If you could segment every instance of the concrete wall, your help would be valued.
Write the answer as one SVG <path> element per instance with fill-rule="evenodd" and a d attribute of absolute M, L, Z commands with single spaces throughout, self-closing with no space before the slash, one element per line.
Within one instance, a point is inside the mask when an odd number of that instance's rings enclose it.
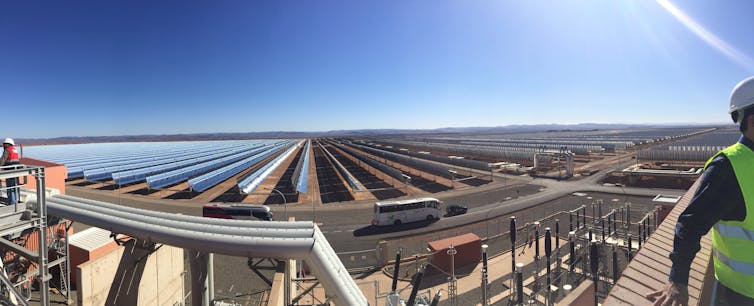
<path fill-rule="evenodd" d="M 96 249 L 89 251 L 78 247 L 73 245 L 69 245 L 69 251 L 70 261 L 71 267 L 75 267 L 79 265 L 83 264 L 91 260 L 95 260 L 99 258 L 108 254 L 119 247 L 114 240 L 110 240 L 112 241 Z M 70 275 L 72 288 L 76 288 L 78 279 L 76 276 L 77 274 L 77 269 L 73 268 Z"/>
<path fill-rule="evenodd" d="M 150 254 L 150 249 L 139 246 L 132 240 L 125 245 L 117 248 L 99 258 L 80 265 L 76 267 L 78 288 L 77 295 L 77 305 L 83 306 L 106 305 L 140 305 L 171 306 L 177 303 L 183 303 L 184 289 L 183 279 L 184 263 L 184 253 L 182 249 L 165 245 Z"/>

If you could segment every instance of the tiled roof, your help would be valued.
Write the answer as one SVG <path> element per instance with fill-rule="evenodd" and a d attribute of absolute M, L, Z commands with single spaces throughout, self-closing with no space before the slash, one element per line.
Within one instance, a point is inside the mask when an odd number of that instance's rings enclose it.
<path fill-rule="evenodd" d="M 649 293 L 662 289 L 668 281 L 668 275 L 671 265 L 668 255 L 672 250 L 675 225 L 679 216 L 688 205 L 698 184 L 698 180 L 676 205 L 658 228 L 645 243 L 625 270 L 617 283 L 610 292 L 603 305 L 652 305 L 652 302 L 643 297 Z M 705 282 L 710 283 L 712 270 L 710 262 L 711 250 L 711 234 L 709 233 L 701 239 L 701 249 L 693 261 L 691 268 L 688 288 L 689 292 L 689 305 L 699 305 L 700 301 L 706 299 L 705 289 L 710 288 L 709 284 L 705 288 Z"/>

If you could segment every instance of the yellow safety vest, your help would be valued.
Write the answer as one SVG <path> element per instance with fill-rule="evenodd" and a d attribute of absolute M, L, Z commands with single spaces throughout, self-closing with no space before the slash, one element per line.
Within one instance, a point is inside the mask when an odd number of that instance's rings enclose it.
<path fill-rule="evenodd" d="M 742 221 L 720 221 L 713 226 L 712 233 L 712 249 L 715 273 L 716 279 L 722 284 L 738 293 L 754 299 L 754 151 L 741 143 L 736 143 L 718 153 L 707 161 L 705 169 L 714 158 L 720 154 L 724 154 L 731 163 L 746 205 L 746 218 Z"/>

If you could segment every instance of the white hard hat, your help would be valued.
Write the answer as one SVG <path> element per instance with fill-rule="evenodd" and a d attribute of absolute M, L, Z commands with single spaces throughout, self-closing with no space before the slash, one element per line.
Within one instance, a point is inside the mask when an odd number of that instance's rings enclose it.
<path fill-rule="evenodd" d="M 4 142 L 2 143 L 6 144 L 15 145 L 14 140 L 10 138 L 5 138 Z"/>
<path fill-rule="evenodd" d="M 733 90 L 730 97 L 730 106 L 729 113 L 731 114 L 738 113 L 732 117 L 734 117 L 734 119 L 738 125 L 743 118 L 743 110 L 748 108 L 754 106 L 754 76 L 746 79 L 737 84 Z"/>

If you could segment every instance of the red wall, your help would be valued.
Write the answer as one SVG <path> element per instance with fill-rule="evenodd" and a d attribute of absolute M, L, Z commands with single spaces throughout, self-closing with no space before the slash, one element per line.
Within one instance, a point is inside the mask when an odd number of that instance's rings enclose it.
<path fill-rule="evenodd" d="M 53 163 L 45 161 L 29 158 L 23 158 L 19 161 L 23 164 L 33 166 L 41 166 L 45 167 L 45 184 L 46 188 L 53 188 L 59 190 L 61 194 L 65 194 L 65 180 L 67 176 L 67 168 L 63 165 Z M 36 179 L 32 176 L 26 176 L 26 185 L 22 188 L 33 190 L 36 188 Z"/>

